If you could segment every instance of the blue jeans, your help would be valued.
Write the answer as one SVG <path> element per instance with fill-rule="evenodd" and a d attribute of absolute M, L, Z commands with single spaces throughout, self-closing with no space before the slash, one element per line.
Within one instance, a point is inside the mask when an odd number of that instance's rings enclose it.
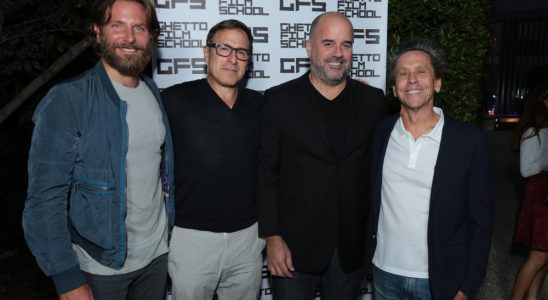
<path fill-rule="evenodd" d="M 365 273 L 362 269 L 349 273 L 345 273 L 342 269 L 339 259 L 339 255 L 336 248 L 328 266 L 322 273 L 309 273 L 296 271 L 292 273 L 294 278 L 277 277 L 273 275 L 272 280 L 272 285 L 273 299 L 278 300 L 300 300 L 313 299 L 319 291 L 315 291 L 315 284 L 317 279 L 321 277 L 322 281 L 321 299 L 326 300 L 347 300 L 356 300 L 360 285 Z"/>
<path fill-rule="evenodd" d="M 420 278 L 406 277 L 386 272 L 373 265 L 373 274 L 374 296 L 375 300 L 432 300 L 430 289 L 429 279 L 425 278 Z"/>

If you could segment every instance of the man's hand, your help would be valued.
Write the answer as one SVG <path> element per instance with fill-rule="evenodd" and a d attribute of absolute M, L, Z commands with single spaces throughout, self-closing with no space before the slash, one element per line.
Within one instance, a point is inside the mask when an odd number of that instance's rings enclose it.
<path fill-rule="evenodd" d="M 294 268 L 292 263 L 291 252 L 281 236 L 270 236 L 266 237 L 267 253 L 267 261 L 270 272 L 273 276 L 286 277 L 292 278 L 293 277 L 291 272 L 293 272 Z"/>
<path fill-rule="evenodd" d="M 459 290 L 455 296 L 454 296 L 453 300 L 467 300 L 468 298 L 463 292 Z"/>
<path fill-rule="evenodd" d="M 83 284 L 85 285 L 80 286 L 77 288 L 67 292 L 60 294 L 59 297 L 60 300 L 94 300 L 93 295 L 91 289 L 88 284 Z"/>

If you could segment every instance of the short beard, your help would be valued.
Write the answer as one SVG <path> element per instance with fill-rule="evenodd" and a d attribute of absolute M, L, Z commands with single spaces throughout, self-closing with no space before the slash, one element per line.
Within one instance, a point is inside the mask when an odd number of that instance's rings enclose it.
<path fill-rule="evenodd" d="M 350 71 L 350 65 L 343 71 L 340 77 L 329 77 L 326 71 L 324 70 L 327 68 L 326 65 L 322 65 L 324 66 L 313 64 L 311 62 L 311 69 L 313 69 L 317 75 L 320 80 L 327 85 L 331 86 L 335 86 L 346 80 L 347 77 Z M 329 63 L 329 60 L 324 62 L 327 63 L 325 64 Z"/>
<path fill-rule="evenodd" d="M 103 34 L 100 35 L 100 51 L 104 60 L 121 74 L 126 76 L 137 77 L 143 72 L 150 60 L 152 55 L 153 43 L 149 42 L 147 46 L 143 47 L 139 45 L 120 43 L 118 44 L 109 42 Z M 125 57 L 117 55 L 116 50 L 118 48 L 131 48 L 141 52 L 137 55 Z"/>

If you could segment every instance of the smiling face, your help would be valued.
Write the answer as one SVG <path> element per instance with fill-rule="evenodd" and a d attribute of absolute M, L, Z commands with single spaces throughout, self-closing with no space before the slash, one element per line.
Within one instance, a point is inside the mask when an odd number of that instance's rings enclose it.
<path fill-rule="evenodd" d="M 433 106 L 433 101 L 435 93 L 440 91 L 442 83 L 441 77 L 436 79 L 430 56 L 426 52 L 414 50 L 402 54 L 397 61 L 395 69 L 395 84 L 393 87 L 393 93 L 398 97 L 403 108 L 414 110 L 431 109 Z"/>
<path fill-rule="evenodd" d="M 353 31 L 351 23 L 343 16 L 335 14 L 329 14 L 322 17 L 319 21 L 310 38 L 306 44 L 307 53 L 310 59 L 311 69 L 311 76 L 315 77 L 325 84 L 332 86 L 338 85 L 346 79 L 351 66 L 352 59 Z"/>
<path fill-rule="evenodd" d="M 209 47 L 204 47 L 204 58 L 208 66 L 208 80 L 215 90 L 216 87 L 229 88 L 235 88 L 240 80 L 244 77 L 247 67 L 248 61 L 242 61 L 236 57 L 236 51 L 233 51 L 226 57 L 218 55 L 215 48 Z M 240 29 L 224 29 L 216 32 L 212 39 L 212 43 L 220 43 L 231 47 L 235 49 L 240 48 L 248 50 L 250 49 L 250 42 L 245 32 Z"/>
<path fill-rule="evenodd" d="M 110 20 L 103 26 L 94 25 L 94 30 L 96 38 L 99 43 L 101 55 L 107 71 L 115 71 L 119 73 L 123 76 L 136 77 L 142 72 L 150 60 L 152 53 L 152 48 L 151 35 L 147 26 L 147 19 L 144 6 L 137 2 L 122 1 L 115 1 L 112 6 Z"/>

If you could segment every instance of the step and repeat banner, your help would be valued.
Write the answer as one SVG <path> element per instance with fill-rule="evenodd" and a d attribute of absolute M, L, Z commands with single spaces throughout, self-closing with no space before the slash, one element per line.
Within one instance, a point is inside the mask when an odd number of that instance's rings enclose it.
<path fill-rule="evenodd" d="M 161 89 L 182 82 L 206 77 L 206 66 L 202 49 L 205 45 L 207 33 L 212 26 L 225 19 L 238 19 L 250 27 L 254 38 L 252 62 L 246 75 L 248 88 L 260 91 L 298 77 L 309 69 L 309 60 L 306 53 L 305 43 L 309 36 L 310 24 L 316 16 L 324 12 L 337 11 L 349 17 L 354 27 L 353 61 L 350 77 L 365 80 L 371 85 L 385 90 L 386 68 L 387 14 L 388 0 L 154 0 L 157 10 L 161 28 L 157 49 L 153 62 L 153 78 Z M 260 300 L 272 300 L 269 282 L 270 275 L 266 264 L 263 268 L 263 283 Z M 364 280 L 359 292 L 358 300 L 372 300 L 370 276 Z M 315 299 L 320 299 L 320 288 L 319 283 L 314 294 Z"/>
<path fill-rule="evenodd" d="M 210 28 L 220 21 L 227 19 L 238 19 L 251 28 L 254 39 L 252 63 L 247 74 L 247 87 L 260 91 L 295 78 L 309 69 L 309 60 L 306 53 L 305 46 L 312 20 L 319 14 L 329 11 L 337 11 L 349 17 L 354 27 L 353 63 L 350 76 L 354 78 L 365 80 L 375 87 L 385 90 L 386 57 L 387 0 L 164 0 L 154 0 L 156 5 L 161 28 L 156 55 L 153 60 L 153 77 L 161 89 L 182 82 L 206 77 L 206 67 L 202 50 L 206 43 L 206 37 Z"/>

